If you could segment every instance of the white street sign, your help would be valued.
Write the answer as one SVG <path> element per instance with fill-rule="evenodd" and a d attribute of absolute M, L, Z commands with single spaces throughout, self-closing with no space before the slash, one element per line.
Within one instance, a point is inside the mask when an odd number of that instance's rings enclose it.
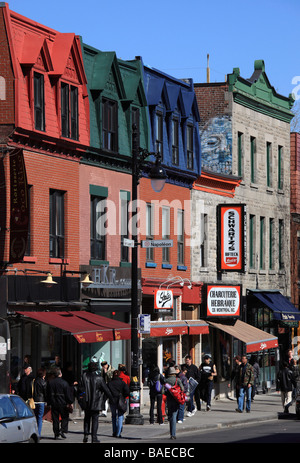
<path fill-rule="evenodd" d="M 125 238 L 123 240 L 123 244 L 124 246 L 133 248 L 134 246 L 134 240 L 129 239 Z"/>
<path fill-rule="evenodd" d="M 159 247 L 166 248 L 173 247 L 173 240 L 142 240 L 142 247 L 145 248 L 154 248 Z"/>

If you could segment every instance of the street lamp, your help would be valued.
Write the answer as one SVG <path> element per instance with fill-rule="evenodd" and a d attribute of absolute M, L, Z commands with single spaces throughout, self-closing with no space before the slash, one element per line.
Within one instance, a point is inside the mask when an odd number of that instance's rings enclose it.
<path fill-rule="evenodd" d="M 139 348 L 138 325 L 139 308 L 138 301 L 138 232 L 136 226 L 132 226 L 132 239 L 134 242 L 134 246 L 132 249 L 132 263 L 131 286 L 131 379 L 130 388 L 129 413 L 126 417 L 126 423 L 131 424 L 144 424 L 144 419 L 140 412 L 140 393 L 139 370 Z M 159 154 L 154 153 L 150 153 L 143 149 L 140 149 L 138 145 L 138 132 L 136 124 L 133 124 L 132 129 L 132 201 L 135 205 L 138 198 L 137 189 L 142 170 L 145 165 L 145 161 L 148 156 L 153 155 L 157 158 L 154 165 L 151 169 L 149 175 L 153 189 L 158 192 L 162 190 L 166 181 L 167 176 L 160 162 L 161 158 Z"/>

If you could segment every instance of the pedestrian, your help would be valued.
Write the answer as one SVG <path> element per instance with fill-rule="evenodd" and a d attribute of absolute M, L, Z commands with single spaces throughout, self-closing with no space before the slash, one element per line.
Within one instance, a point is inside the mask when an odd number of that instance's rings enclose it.
<path fill-rule="evenodd" d="M 240 386 L 239 379 L 240 381 L 239 368 L 241 364 L 241 357 L 238 355 L 234 357 L 234 365 L 233 369 L 231 373 L 231 378 L 230 376 L 231 382 L 233 382 L 234 383 L 236 400 L 237 400 L 237 405 L 238 403 Z M 231 387 L 231 383 L 228 383 L 228 387 Z"/>
<path fill-rule="evenodd" d="M 186 377 L 187 368 L 184 364 L 180 369 L 180 365 L 175 365 L 176 375 L 181 381 L 183 385 L 186 396 L 188 395 L 188 381 Z M 179 404 L 179 407 L 177 419 L 177 423 L 182 424 L 184 420 L 184 413 L 186 404 L 185 403 L 183 404 Z"/>
<path fill-rule="evenodd" d="M 99 412 L 101 409 L 102 394 L 106 395 L 104 399 L 112 397 L 110 392 L 99 370 L 99 365 L 97 361 L 89 362 L 87 371 L 83 372 L 81 379 L 78 385 L 78 396 L 83 395 L 83 400 L 79 402 L 84 411 L 84 435 L 83 442 L 87 443 L 91 428 L 92 443 L 98 443 L 100 442 L 97 437 L 98 425 Z"/>
<path fill-rule="evenodd" d="M 200 379 L 199 371 L 197 367 L 197 366 L 192 363 L 192 357 L 188 354 L 185 358 L 185 363 L 187 368 L 186 377 L 188 380 L 192 378 L 199 383 Z M 191 391 L 190 392 L 190 399 L 188 403 L 188 411 L 187 416 L 189 417 L 193 416 L 196 412 L 196 408 L 194 404 L 194 397 L 196 388 Z M 200 398 L 199 401 L 198 407 L 200 410 Z"/>
<path fill-rule="evenodd" d="M 292 371 L 290 370 L 288 362 L 284 361 L 282 366 L 279 371 L 277 375 L 276 386 L 276 390 L 281 392 L 281 396 L 284 413 L 289 414 L 289 408 L 292 403 L 292 397 L 293 387 L 296 387 L 296 381 Z"/>
<path fill-rule="evenodd" d="M 68 431 L 68 425 L 70 409 L 73 404 L 73 398 L 68 384 L 62 377 L 62 373 L 60 368 L 56 367 L 51 369 L 55 377 L 49 381 L 47 387 L 47 398 L 48 404 L 51 408 L 51 414 L 53 426 L 54 438 L 57 439 L 61 437 L 65 439 Z"/>
<path fill-rule="evenodd" d="M 154 424 L 154 415 L 155 401 L 157 405 L 157 422 L 161 425 L 163 424 L 162 405 L 163 395 L 164 387 L 163 389 L 164 382 L 164 378 L 160 371 L 159 367 L 156 365 L 152 365 L 149 372 L 148 380 L 150 401 L 150 409 L 149 413 L 150 417 L 150 424 Z"/>
<path fill-rule="evenodd" d="M 166 387 L 167 404 L 168 412 L 168 417 L 170 433 L 170 439 L 176 439 L 176 425 L 179 407 L 179 404 L 171 394 Z M 183 392 L 184 388 L 180 379 L 176 377 L 176 371 L 174 367 L 169 367 L 167 375 L 169 375 L 165 378 L 165 382 L 171 386 L 175 386 L 175 382 L 180 388 Z"/>
<path fill-rule="evenodd" d="M 102 361 L 101 364 L 101 374 L 107 386 L 112 379 L 114 370 L 111 365 L 109 365 L 107 361 Z M 102 403 L 101 414 L 102 418 L 107 416 L 108 405 L 108 401 L 103 395 L 102 399 Z"/>
<path fill-rule="evenodd" d="M 32 371 L 32 367 L 28 364 L 24 363 L 23 367 L 23 371 L 24 371 L 18 383 L 17 384 L 17 393 L 25 402 L 29 399 L 33 397 L 33 386 L 34 376 Z"/>
<path fill-rule="evenodd" d="M 245 395 L 246 397 L 246 412 L 250 414 L 251 406 L 251 390 L 254 383 L 254 373 L 252 365 L 249 363 L 246 355 L 243 355 L 241 359 L 241 364 L 239 368 L 239 378 L 240 388 L 238 404 L 237 412 L 241 413 L 243 412 Z"/>
<path fill-rule="evenodd" d="M 120 372 L 119 376 L 129 387 L 131 382 L 130 377 L 127 372 L 126 366 L 123 364 L 119 364 L 118 367 L 119 372 Z"/>
<path fill-rule="evenodd" d="M 203 399 L 206 403 L 206 410 L 210 412 L 211 406 L 211 398 L 213 387 L 213 380 L 217 375 L 216 367 L 212 361 L 210 355 L 205 355 L 202 363 L 199 368 L 200 374 L 201 372 L 200 388 L 203 392 Z"/>
<path fill-rule="evenodd" d="M 39 368 L 34 382 L 34 388 L 33 395 L 35 406 L 34 412 L 37 420 L 38 430 L 39 436 L 41 436 L 42 425 L 43 423 L 43 418 L 45 410 L 45 405 L 47 402 L 47 390 L 46 373 L 46 369 L 42 368 Z"/>
<path fill-rule="evenodd" d="M 126 406 L 122 410 L 119 405 L 119 400 L 125 402 L 130 393 L 129 387 L 120 377 L 120 373 L 118 370 L 114 370 L 112 380 L 108 383 L 108 387 L 110 391 L 112 396 L 110 399 L 110 405 L 112 416 L 112 423 L 113 437 L 122 438 L 121 434 L 123 426 L 124 414 L 126 410 Z"/>
<path fill-rule="evenodd" d="M 252 355 L 249 362 L 253 367 L 254 375 L 254 384 L 252 388 L 251 402 L 252 401 L 253 401 L 255 396 L 258 392 L 257 391 L 257 387 L 259 382 L 260 368 L 257 360 L 257 356 L 253 355 Z"/>

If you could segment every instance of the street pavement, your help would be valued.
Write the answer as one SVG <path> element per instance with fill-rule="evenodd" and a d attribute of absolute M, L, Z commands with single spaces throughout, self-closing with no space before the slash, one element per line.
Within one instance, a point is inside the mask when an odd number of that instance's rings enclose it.
<path fill-rule="evenodd" d="M 271 420 L 275 420 L 283 418 L 296 419 L 294 403 L 290 409 L 290 414 L 288 417 L 283 415 L 283 409 L 281 403 L 280 393 L 274 392 L 273 393 L 256 395 L 254 400 L 251 405 L 251 412 L 236 413 L 237 404 L 235 399 L 226 398 L 212 401 L 212 406 L 210 411 L 206 411 L 205 403 L 203 403 L 201 411 L 197 411 L 193 417 L 186 417 L 182 424 L 177 424 L 176 430 L 177 440 L 182 435 L 188 435 L 188 433 L 202 432 L 208 430 L 214 430 L 222 428 L 240 426 Z M 170 441 L 169 426 L 167 420 L 164 425 L 155 424 L 150 426 L 149 419 L 149 406 L 146 404 L 141 407 L 141 412 L 144 418 L 144 425 L 125 424 L 125 419 L 121 439 L 112 437 L 111 415 L 109 411 L 107 417 L 99 417 L 98 437 L 102 444 L 113 444 L 116 446 L 123 444 L 154 443 L 164 445 L 175 441 Z M 52 429 L 52 423 L 48 421 L 44 421 L 42 430 L 41 443 L 82 443 L 83 439 L 83 413 L 80 417 L 77 412 L 74 416 L 70 414 L 69 431 L 66 435 L 68 438 L 55 440 Z"/>

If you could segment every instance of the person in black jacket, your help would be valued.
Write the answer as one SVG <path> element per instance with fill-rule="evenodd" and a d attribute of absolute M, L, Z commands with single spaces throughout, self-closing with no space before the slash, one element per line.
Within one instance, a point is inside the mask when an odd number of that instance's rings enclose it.
<path fill-rule="evenodd" d="M 45 403 L 47 403 L 47 383 L 45 379 L 46 374 L 46 370 L 44 368 L 40 368 L 37 373 L 34 383 L 34 390 L 33 395 L 35 406 L 34 412 L 37 420 L 38 430 L 39 436 L 41 436 L 42 425 L 44 412 L 45 408 Z"/>
<path fill-rule="evenodd" d="M 296 384 L 295 378 L 292 371 L 290 370 L 288 362 L 283 362 L 283 364 L 279 371 L 277 375 L 276 388 L 277 391 L 281 391 L 281 396 L 284 413 L 289 414 L 289 408 L 292 403 L 292 391 Z"/>
<path fill-rule="evenodd" d="M 188 380 L 192 378 L 199 383 L 199 371 L 197 367 L 197 366 L 192 363 L 192 358 L 189 354 L 185 358 L 185 364 L 187 368 L 186 377 Z M 199 393 L 198 392 L 198 387 L 191 392 L 190 393 L 190 399 L 187 406 L 188 410 L 187 416 L 189 417 L 193 416 L 196 412 L 196 408 L 193 401 L 194 395 Z M 201 407 L 199 395 L 197 395 L 197 407 L 199 411 Z M 196 400 L 196 395 L 195 398 Z"/>
<path fill-rule="evenodd" d="M 55 439 L 58 439 L 60 435 L 62 438 L 66 438 L 65 434 L 68 430 L 69 410 L 69 406 L 72 406 L 73 402 L 73 398 L 68 384 L 62 377 L 62 373 L 60 368 L 53 368 L 54 378 L 49 381 L 47 389 L 47 395 L 48 403 L 51 407 L 51 413 L 53 425 L 53 430 Z M 59 416 L 61 416 L 61 426 L 60 428 Z"/>
<path fill-rule="evenodd" d="M 128 385 L 119 377 L 120 371 L 116 370 L 113 373 L 113 379 L 108 383 L 108 387 L 110 391 L 112 396 L 110 399 L 110 405 L 112 416 L 112 423 L 113 437 L 121 437 L 121 433 L 123 425 L 124 415 L 125 412 L 118 408 L 118 404 L 120 396 L 123 401 L 126 401 L 126 397 L 130 396 L 130 391 Z"/>
<path fill-rule="evenodd" d="M 84 394 L 83 406 L 84 412 L 84 435 L 83 442 L 88 443 L 88 436 L 90 432 L 90 424 L 91 428 L 92 443 L 98 443 L 100 442 L 97 437 L 98 423 L 99 412 L 101 409 L 102 398 L 103 392 L 107 398 L 112 398 L 111 394 L 100 372 L 98 362 L 92 361 L 88 364 L 88 370 L 83 373 L 78 388 L 78 394 Z"/>
<path fill-rule="evenodd" d="M 154 413 L 155 401 L 157 401 L 157 420 L 159 424 L 163 424 L 162 409 L 162 399 L 164 379 L 163 375 L 161 374 L 158 366 L 155 365 L 151 367 L 148 378 L 149 391 L 150 401 L 150 409 L 149 413 L 150 417 L 150 424 L 154 424 Z"/>
<path fill-rule="evenodd" d="M 28 364 L 24 364 L 23 368 L 24 372 L 19 381 L 17 385 L 17 393 L 25 402 L 30 398 L 32 398 L 32 385 L 34 378 L 34 376 L 32 372 L 32 367 Z"/>

